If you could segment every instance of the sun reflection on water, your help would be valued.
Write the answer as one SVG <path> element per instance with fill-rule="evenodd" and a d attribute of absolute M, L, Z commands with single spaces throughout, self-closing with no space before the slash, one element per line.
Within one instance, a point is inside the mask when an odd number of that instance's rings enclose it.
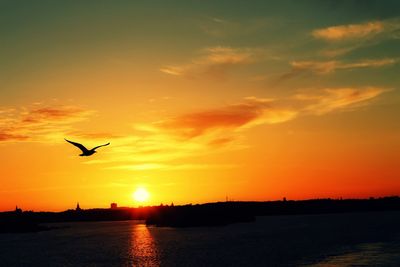
<path fill-rule="evenodd" d="M 154 239 L 149 230 L 145 224 L 134 224 L 133 226 L 131 238 L 131 243 L 130 256 L 133 266 L 160 266 L 157 250 Z"/>

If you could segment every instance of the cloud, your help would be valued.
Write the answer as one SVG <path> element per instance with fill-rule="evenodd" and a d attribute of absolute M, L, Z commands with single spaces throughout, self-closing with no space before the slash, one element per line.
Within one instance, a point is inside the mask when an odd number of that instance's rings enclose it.
<path fill-rule="evenodd" d="M 198 64 L 238 64 L 249 63 L 255 60 L 254 55 L 256 51 L 249 49 L 235 49 L 228 47 L 212 47 L 205 49 L 207 55 L 203 58 L 197 61 Z"/>
<path fill-rule="evenodd" d="M 370 21 L 362 23 L 333 26 L 314 30 L 310 33 L 314 38 L 326 41 L 330 46 L 320 52 L 323 56 L 332 57 L 342 56 L 343 55 L 363 47 L 375 45 L 383 41 L 393 39 L 398 39 L 400 30 L 400 18 L 396 17 L 391 19 Z"/>
<path fill-rule="evenodd" d="M 333 26 L 312 31 L 312 36 L 318 39 L 322 39 L 326 41 L 340 41 L 350 39 L 356 39 L 363 38 L 375 35 L 384 31 L 386 26 L 384 22 L 380 21 L 372 21 L 359 24 L 352 24 L 336 26 Z"/>
<path fill-rule="evenodd" d="M 65 106 L 61 105 L 55 106 L 40 106 L 43 104 L 37 104 L 32 107 L 28 108 L 2 110 L 0 122 L 0 142 L 10 141 L 14 142 L 21 141 L 49 141 L 57 137 L 62 138 L 64 134 L 73 129 L 71 124 L 88 119 L 94 112 L 94 111 L 84 109 L 72 106 Z"/>
<path fill-rule="evenodd" d="M 263 31 L 273 28 L 281 27 L 283 23 L 282 21 L 275 18 L 268 18 L 264 17 L 244 19 L 239 20 L 229 20 L 224 18 L 216 17 L 207 17 L 201 19 L 198 23 L 199 28 L 206 34 L 212 37 L 217 37 L 217 38 L 234 36 L 236 37 L 240 36 L 244 37 L 256 34 L 259 34 Z"/>
<path fill-rule="evenodd" d="M 110 139 L 110 138 L 114 139 L 118 138 L 122 138 L 125 136 L 108 132 L 85 132 L 73 130 L 66 133 L 70 136 L 79 137 L 86 139 Z"/>
<path fill-rule="evenodd" d="M 252 98 L 247 98 L 241 103 L 229 105 L 218 109 L 213 109 L 185 114 L 168 120 L 156 123 L 155 126 L 160 129 L 166 130 L 187 138 L 193 138 L 207 133 L 211 131 L 224 130 L 236 130 L 260 124 L 271 124 L 284 122 L 292 119 L 298 115 L 296 111 L 284 108 L 274 106 L 273 101 L 274 100 L 251 97 Z"/>
<path fill-rule="evenodd" d="M 168 171 L 175 170 L 197 170 L 208 169 L 206 170 L 213 169 L 229 169 L 237 167 L 237 165 L 231 164 L 199 164 L 195 163 L 191 164 L 186 163 L 184 164 L 175 164 L 155 163 L 147 163 L 143 164 L 135 164 L 121 165 L 105 168 L 108 169 L 131 170 L 133 171 L 154 170 L 164 170 Z"/>
<path fill-rule="evenodd" d="M 321 74 L 325 74 L 334 72 L 337 70 L 343 69 L 366 68 L 374 68 L 381 67 L 394 64 L 398 62 L 398 59 L 389 58 L 385 58 L 386 59 L 363 60 L 355 62 L 346 63 L 341 61 L 295 61 L 291 62 L 293 69 L 297 71 L 309 70 L 315 73 Z"/>
<path fill-rule="evenodd" d="M 89 159 L 85 164 L 100 164 L 104 166 L 104 169 L 113 170 L 147 171 L 162 170 L 197 170 L 209 168 L 227 168 L 227 165 L 223 163 L 215 164 L 217 163 L 196 162 L 196 157 L 214 154 L 230 150 L 239 149 L 238 142 L 238 138 L 232 136 L 231 142 L 219 145 L 209 144 L 210 140 L 216 136 L 207 134 L 195 138 L 184 140 L 178 138 L 171 132 L 165 132 L 159 130 L 154 132 L 147 132 L 141 137 L 136 136 L 130 140 L 124 138 L 113 140 L 113 144 L 108 150 L 103 152 L 101 159 Z M 229 133 L 218 133 L 222 136 L 229 136 Z M 194 163 L 188 163 L 192 158 Z"/>
<path fill-rule="evenodd" d="M 366 104 L 388 90 L 376 87 L 367 88 L 331 88 L 299 93 L 292 98 L 274 99 L 270 98 L 248 97 L 234 103 L 218 107 L 183 113 L 160 121 L 143 123 L 136 126 L 129 135 L 116 135 L 103 132 L 94 132 L 84 133 L 74 129 L 74 123 L 86 120 L 92 116 L 93 111 L 71 106 L 46 106 L 42 104 L 29 108 L 1 110 L 0 123 L 0 141 L 19 142 L 25 141 L 48 142 L 60 141 L 67 134 L 87 139 L 115 136 L 110 147 L 102 152 L 101 157 L 96 159 L 88 158 L 85 164 L 101 164 L 105 169 L 114 170 L 128 170 L 142 172 L 160 170 L 191 170 L 231 168 L 236 166 L 222 162 L 218 163 L 196 162 L 196 157 L 207 156 L 217 153 L 223 153 L 246 148 L 245 132 L 254 127 L 288 122 L 302 116 L 322 115 L 330 112 L 350 110 Z"/>
<path fill-rule="evenodd" d="M 233 137 L 218 137 L 212 140 L 208 143 L 211 147 L 216 147 L 225 146 L 229 144 L 235 140 Z"/>
<path fill-rule="evenodd" d="M 327 57 L 332 58 L 344 55 L 353 51 L 357 49 L 363 45 L 360 44 L 356 44 L 358 45 L 354 45 L 343 47 L 338 47 L 325 49 L 320 52 L 321 55 Z"/>
<path fill-rule="evenodd" d="M 292 70 L 288 72 L 281 75 L 278 80 L 280 81 L 289 79 L 297 76 L 304 73 L 311 73 L 320 75 L 333 73 L 338 70 L 346 70 L 366 68 L 378 68 L 395 64 L 400 61 L 396 58 L 385 58 L 381 59 L 369 59 L 352 62 L 345 62 L 336 60 L 324 61 L 294 61 L 290 62 L 291 67 L 292 65 Z"/>
<path fill-rule="evenodd" d="M 368 87 L 366 88 L 345 88 L 325 89 L 319 94 L 299 94 L 294 97 L 300 100 L 311 101 L 311 103 L 304 108 L 304 112 L 318 115 L 322 115 L 333 111 L 349 109 L 357 107 L 362 105 L 366 105 L 368 101 L 375 98 L 383 93 L 388 91 L 388 89 L 381 88 L 377 87 Z"/>
<path fill-rule="evenodd" d="M 62 119 L 62 123 L 69 123 L 83 120 L 88 115 L 92 113 L 92 111 L 83 110 L 83 109 L 71 106 L 59 106 L 57 107 L 45 107 L 34 109 L 29 110 L 22 113 L 22 122 L 29 124 L 47 124 L 56 122 L 59 123 Z"/>
<path fill-rule="evenodd" d="M 110 146 L 107 152 L 103 153 L 103 159 L 89 160 L 87 164 L 108 164 L 107 169 L 116 169 L 137 171 L 166 170 L 201 169 L 206 167 L 203 163 L 199 164 L 176 163 L 183 159 L 187 160 L 190 158 L 246 148 L 242 132 L 256 125 L 281 123 L 292 119 L 297 115 L 296 111 L 286 107 L 281 107 L 272 99 L 267 99 L 252 97 L 248 97 L 237 103 L 220 107 L 185 113 L 168 119 L 151 123 L 144 123 L 134 126 L 141 136 L 137 135 L 129 138 L 125 137 L 113 140 L 113 146 Z M 206 163 L 207 167 L 227 168 L 224 164 L 211 165 Z"/>
<path fill-rule="evenodd" d="M 199 22 L 199 27 L 202 31 L 208 35 L 215 37 L 222 37 L 230 33 L 232 27 L 236 26 L 236 25 L 230 21 L 224 19 L 212 17 L 213 18 L 206 18 Z"/>
<path fill-rule="evenodd" d="M 185 73 L 185 69 L 184 67 L 174 66 L 166 66 L 162 68 L 161 67 L 160 71 L 167 74 L 172 75 L 179 76 L 184 74 Z"/>
<path fill-rule="evenodd" d="M 188 112 L 160 121 L 135 124 L 136 135 L 124 136 L 113 140 L 113 145 L 103 152 L 101 159 L 88 159 L 87 164 L 102 164 L 107 170 L 124 170 L 140 172 L 154 171 L 191 170 L 231 168 L 236 166 L 223 163 L 218 164 L 203 162 L 196 162 L 196 158 L 209 155 L 247 148 L 245 136 L 245 132 L 254 127 L 261 125 L 270 125 L 288 122 L 302 116 L 322 115 L 332 112 L 353 110 L 361 106 L 368 104 L 388 89 L 375 87 L 357 88 L 328 88 L 299 93 L 290 98 L 278 99 L 270 99 L 254 97 L 247 97 L 236 103 L 214 108 L 210 108 L 192 112 Z"/>
<path fill-rule="evenodd" d="M 170 65 L 160 68 L 160 71 L 166 74 L 177 76 L 183 76 L 192 78 L 204 75 L 217 79 L 223 79 L 225 76 L 227 71 L 231 69 L 235 66 L 250 64 L 260 60 L 260 59 L 265 58 L 264 52 L 260 49 L 244 48 L 237 48 L 217 46 L 203 49 L 200 56 L 192 60 L 190 63 L 181 65 Z"/>
<path fill-rule="evenodd" d="M 1 129 L 0 132 L 0 142 L 5 141 L 24 141 L 28 139 L 30 138 L 27 136 L 15 134 L 6 132 L 5 130 L 3 133 Z"/>
<path fill-rule="evenodd" d="M 258 125 L 282 123 L 292 120 L 299 116 L 311 113 L 321 115 L 341 109 L 349 108 L 361 103 L 366 104 L 368 100 L 375 98 L 388 90 L 384 88 L 376 87 L 356 88 L 358 87 L 347 87 L 345 88 L 328 88 L 308 93 L 296 94 L 293 98 L 296 102 L 291 101 L 285 104 L 280 103 L 279 106 L 277 100 L 252 97 L 246 98 L 240 103 L 224 106 L 220 108 L 212 109 L 196 112 L 188 113 L 163 121 L 153 124 L 153 131 L 161 131 L 188 139 L 197 138 L 203 136 L 211 136 L 207 143 L 211 145 L 221 145 L 228 144 L 234 140 L 232 134 L 237 133 Z"/>

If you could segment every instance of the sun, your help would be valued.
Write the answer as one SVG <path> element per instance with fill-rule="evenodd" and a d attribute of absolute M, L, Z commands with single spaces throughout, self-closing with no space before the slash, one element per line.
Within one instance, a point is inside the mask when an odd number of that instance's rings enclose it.
<path fill-rule="evenodd" d="M 136 190 L 133 194 L 133 199 L 138 202 L 144 202 L 148 200 L 150 195 L 149 196 L 149 192 L 145 189 L 146 188 L 140 187 L 136 189 Z"/>

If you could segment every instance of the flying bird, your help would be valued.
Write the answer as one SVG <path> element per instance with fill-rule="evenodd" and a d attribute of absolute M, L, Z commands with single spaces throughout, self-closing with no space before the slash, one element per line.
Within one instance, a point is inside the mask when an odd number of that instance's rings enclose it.
<path fill-rule="evenodd" d="M 96 149 L 100 147 L 109 145 L 110 143 L 105 144 L 97 146 L 89 150 L 83 145 L 82 144 L 67 140 L 68 139 L 65 139 L 66 141 L 75 146 L 79 148 L 82 152 L 83 153 L 78 156 L 90 156 L 97 152 Z"/>

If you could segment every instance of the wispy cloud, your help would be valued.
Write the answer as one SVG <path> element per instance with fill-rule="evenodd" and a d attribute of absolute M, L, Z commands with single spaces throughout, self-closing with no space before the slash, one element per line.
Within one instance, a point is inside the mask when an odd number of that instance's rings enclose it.
<path fill-rule="evenodd" d="M 176 170 L 192 170 L 213 169 L 229 169 L 237 167 L 237 165 L 231 164 L 199 164 L 195 163 L 191 164 L 184 163 L 186 164 L 176 164 L 154 163 L 146 163 L 144 164 L 133 164 L 121 165 L 105 168 L 107 169 L 111 169 L 130 170 L 134 171 L 153 170 L 165 170 L 169 171 Z"/>
<path fill-rule="evenodd" d="M 250 18 L 246 20 L 242 19 L 240 21 L 236 20 L 236 21 L 220 17 L 209 17 L 205 18 L 202 18 L 198 23 L 199 28 L 206 34 L 210 36 L 219 38 L 223 37 L 234 36 L 246 36 L 255 34 L 259 34 L 267 29 L 274 28 L 283 24 L 281 19 L 269 17 Z"/>
<path fill-rule="evenodd" d="M 102 153 L 102 157 L 94 159 L 89 158 L 85 163 L 90 164 L 101 164 L 105 169 L 114 170 L 153 171 L 186 170 L 190 169 L 195 170 L 214 168 L 235 168 L 233 164 L 218 163 L 196 162 L 196 157 L 246 148 L 245 132 L 254 127 L 261 125 L 269 125 L 288 122 L 300 116 L 321 115 L 331 112 L 350 110 L 366 104 L 388 90 L 376 87 L 367 88 L 331 88 L 299 93 L 290 98 L 270 99 L 255 97 L 247 97 L 236 103 L 214 108 L 209 108 L 198 111 L 188 112 L 160 121 L 137 124 L 130 134 L 122 136 L 99 132 L 86 134 L 75 129 L 73 124 L 87 119 L 92 115 L 93 111 L 71 106 L 34 106 L 30 108 L 1 110 L 0 123 L 0 141 L 29 141 L 52 142 L 62 140 L 64 134 L 69 133 L 84 139 L 115 136 L 111 146 Z"/>
<path fill-rule="evenodd" d="M 94 111 L 71 106 L 62 105 L 52 106 L 44 106 L 41 104 L 37 104 L 28 108 L 12 109 L 2 110 L 0 121 L 0 141 L 40 141 L 44 142 L 53 140 L 58 137 L 62 138 L 66 133 L 73 130 L 72 126 L 74 123 L 88 119 L 94 112 Z"/>
<path fill-rule="evenodd" d="M 400 18 L 396 17 L 391 19 L 370 21 L 357 24 L 351 24 L 332 26 L 314 30 L 310 34 L 317 39 L 326 41 L 329 45 L 329 47 L 321 51 L 321 54 L 328 57 L 334 57 L 341 56 L 360 48 L 378 44 L 383 41 L 391 39 L 398 39 L 400 30 Z"/>
<path fill-rule="evenodd" d="M 370 59 L 353 62 L 331 61 L 294 61 L 290 63 L 294 71 L 309 71 L 320 74 L 326 74 L 334 72 L 337 70 L 345 69 L 368 68 L 374 68 L 383 67 L 388 65 L 392 65 L 398 62 L 398 59 L 392 58 L 386 58 L 382 59 Z"/>
<path fill-rule="evenodd" d="M 4 129 L 1 129 L 0 132 L 0 142 L 5 141 L 24 141 L 29 139 L 29 137 L 25 135 L 22 135 L 11 133 Z"/>
<path fill-rule="evenodd" d="M 177 66 L 166 66 L 162 68 L 160 68 L 160 71 L 167 74 L 172 75 L 180 76 L 184 74 L 186 70 L 185 67 Z"/>
<path fill-rule="evenodd" d="M 333 58 L 347 54 L 357 49 L 362 46 L 362 43 L 358 43 L 358 44 L 348 46 L 340 47 L 332 47 L 325 49 L 324 49 L 321 51 L 320 52 L 321 55 L 326 57 Z"/>
<path fill-rule="evenodd" d="M 292 119 L 298 115 L 296 111 L 287 108 L 277 107 L 273 100 L 251 97 L 247 98 L 241 103 L 229 105 L 221 108 L 197 112 L 190 113 L 157 123 L 155 126 L 162 129 L 173 132 L 181 136 L 192 138 L 212 131 L 224 129 L 237 130 L 259 124 L 271 124 L 284 122 Z"/>
<path fill-rule="evenodd" d="M 199 21 L 199 26 L 202 31 L 208 35 L 216 37 L 220 37 L 224 36 L 229 33 L 233 23 L 227 20 L 219 18 L 213 17 L 212 18 L 208 18 L 204 19 L 200 22 Z"/>
<path fill-rule="evenodd" d="M 328 41 L 339 41 L 349 39 L 363 38 L 378 34 L 385 30 L 385 23 L 381 21 L 372 21 L 358 24 L 352 24 L 335 26 L 319 29 L 312 31 L 312 36 L 318 39 L 322 39 Z"/>
<path fill-rule="evenodd" d="M 385 58 L 381 59 L 368 59 L 351 62 L 347 62 L 335 60 L 325 61 L 294 61 L 290 62 L 292 69 L 288 72 L 281 75 L 278 79 L 278 81 L 281 81 L 293 78 L 301 74 L 307 73 L 311 73 L 320 75 L 329 74 L 333 73 L 339 70 L 346 70 L 366 68 L 378 68 L 393 65 L 399 62 L 399 58 Z"/>
<path fill-rule="evenodd" d="M 204 163 L 200 164 L 194 163 L 188 164 L 187 159 L 200 156 L 245 148 L 243 132 L 252 127 L 263 124 L 270 124 L 281 123 L 295 118 L 297 114 L 295 110 L 281 106 L 272 99 L 267 99 L 252 97 L 248 97 L 237 103 L 216 108 L 186 113 L 167 119 L 151 123 L 144 123 L 134 126 L 143 134 L 139 136 L 124 137 L 113 141 L 113 146 L 109 148 L 107 153 L 102 160 L 91 160 L 86 163 L 91 164 L 108 164 L 107 169 L 115 169 L 139 171 L 160 170 L 172 170 L 214 168 L 227 168 L 226 164 L 214 164 Z M 181 159 L 185 159 L 185 163 L 178 163 Z"/>
<path fill-rule="evenodd" d="M 368 101 L 373 99 L 385 92 L 389 91 L 388 89 L 376 87 L 358 88 L 348 88 L 334 88 L 336 89 L 328 88 L 323 90 L 318 93 L 308 94 L 300 94 L 294 95 L 296 99 L 310 102 L 304 107 L 303 112 L 312 114 L 321 115 L 338 110 L 342 110 L 353 109 L 360 106 L 368 104 Z"/>
<path fill-rule="evenodd" d="M 79 137 L 85 139 L 110 139 L 110 138 L 114 139 L 119 138 L 123 138 L 124 136 L 125 135 L 116 134 L 109 132 L 85 132 L 76 130 L 72 130 L 68 132 L 67 133 L 67 134 L 75 137 Z"/>
<path fill-rule="evenodd" d="M 137 171 L 197 169 L 206 168 L 204 164 L 170 163 L 178 162 L 183 158 L 187 160 L 188 158 L 239 149 L 243 149 L 247 147 L 242 137 L 250 128 L 263 124 L 268 125 L 288 122 L 300 116 L 321 115 L 331 112 L 353 110 L 361 106 L 367 105 L 372 100 L 388 90 L 383 88 L 374 87 L 360 88 L 351 87 L 347 88 L 329 88 L 299 93 L 290 98 L 280 99 L 267 99 L 252 97 L 245 98 L 241 102 L 216 108 L 207 109 L 200 111 L 185 113 L 175 117 L 157 122 L 139 125 L 139 130 L 146 132 L 145 136 L 124 143 L 123 139 L 115 141 L 117 145 L 112 148 L 112 165 L 106 168 Z M 102 162 L 94 161 L 87 163 L 107 163 L 107 160 Z"/>
<path fill-rule="evenodd" d="M 175 65 L 170 65 L 160 68 L 160 71 L 166 74 L 178 76 L 193 77 L 204 75 L 217 79 L 223 79 L 225 76 L 227 71 L 236 66 L 241 65 L 250 64 L 265 58 L 265 53 L 261 49 L 249 48 L 237 48 L 217 46 L 204 49 L 201 51 L 200 56 L 194 59 L 189 64 Z"/>

